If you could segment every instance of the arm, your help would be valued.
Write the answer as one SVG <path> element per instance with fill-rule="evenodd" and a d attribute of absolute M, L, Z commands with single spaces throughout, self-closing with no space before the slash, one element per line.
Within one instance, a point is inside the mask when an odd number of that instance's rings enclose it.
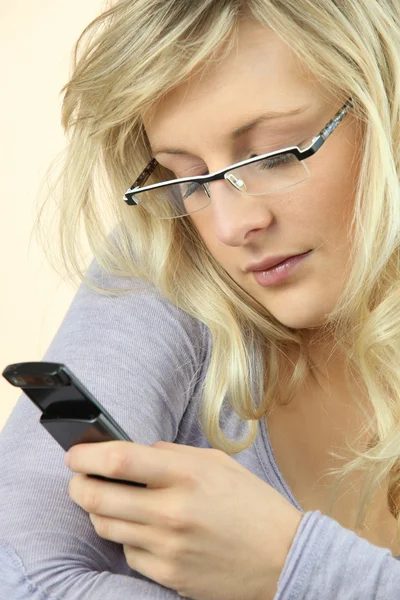
<path fill-rule="evenodd" d="M 79 551 L 71 552 L 63 561 L 61 557 L 50 560 L 42 575 L 42 580 L 35 582 L 30 572 L 26 570 L 20 556 L 13 549 L 10 545 L 0 540 L 0 584 L 1 598 L 13 600 L 81 600 L 113 600 L 127 598 L 132 598 L 136 600 L 175 600 L 178 596 L 175 592 L 141 576 L 137 573 L 127 569 L 126 574 L 115 574 L 105 571 L 96 571 L 91 563 L 85 568 L 83 558 Z"/>
<path fill-rule="evenodd" d="M 73 475 L 64 464 L 64 451 L 39 423 L 40 410 L 22 393 L 0 435 L 0 598 L 17 600 L 112 600 L 123 598 L 168 600 L 177 597 L 176 593 L 146 578 L 129 567 L 121 545 L 103 539 L 96 534 L 86 512 L 71 501 L 68 492 L 68 484 Z M 119 297 L 99 295 L 82 284 L 43 360 L 61 362 L 67 365 L 112 415 L 134 442 L 150 445 L 158 440 L 173 441 L 196 384 L 202 352 L 200 324 L 151 291 Z M 110 287 L 118 287 L 118 281 L 111 281 Z M 122 281 L 122 288 L 128 285 L 129 281 Z"/>
<path fill-rule="evenodd" d="M 358 536 L 352 531 L 343 527 L 336 521 L 317 510 L 306 512 L 296 533 L 279 580 L 278 591 L 273 600 L 367 600 L 394 600 L 400 597 L 400 561 L 394 558 L 390 550 L 378 547 Z"/>

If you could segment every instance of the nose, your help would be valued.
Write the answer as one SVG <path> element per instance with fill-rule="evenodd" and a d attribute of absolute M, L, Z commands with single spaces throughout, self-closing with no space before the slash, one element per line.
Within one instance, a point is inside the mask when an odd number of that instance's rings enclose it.
<path fill-rule="evenodd" d="M 211 198 L 211 202 L 208 208 L 211 216 L 213 229 L 218 240 L 226 245 L 233 246 L 239 246 L 243 245 L 258 232 L 259 233 L 271 227 L 275 218 L 268 201 L 268 196 L 250 196 L 245 193 L 245 183 L 233 175 L 228 175 L 234 179 L 228 182 L 224 180 L 211 182 L 208 189 Z"/>

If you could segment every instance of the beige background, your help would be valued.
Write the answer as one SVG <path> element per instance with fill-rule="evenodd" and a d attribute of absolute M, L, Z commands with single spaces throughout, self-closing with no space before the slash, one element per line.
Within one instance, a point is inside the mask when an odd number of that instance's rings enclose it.
<path fill-rule="evenodd" d="M 45 256 L 32 234 L 39 185 L 52 159 L 64 148 L 66 140 L 61 127 L 61 97 L 59 92 L 68 79 L 73 45 L 86 25 L 104 10 L 104 3 L 99 0 L 70 0 L 66 1 L 42 0 L 20 0 L 14 3 L 2 1 L 0 9 L 0 181 L 2 216 L 0 220 L 0 273 L 1 281 L 0 310 L 0 431 L 21 393 L 20 389 L 10 385 L 1 375 L 5 367 L 11 363 L 41 360 L 76 292 L 72 285 L 64 282 L 49 266 Z"/>

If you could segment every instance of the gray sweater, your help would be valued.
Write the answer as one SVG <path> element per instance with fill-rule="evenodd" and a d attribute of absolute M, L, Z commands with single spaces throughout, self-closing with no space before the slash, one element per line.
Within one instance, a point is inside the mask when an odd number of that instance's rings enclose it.
<path fill-rule="evenodd" d="M 131 294 L 118 298 L 96 294 L 82 283 L 43 360 L 63 363 L 70 368 L 135 442 L 148 445 L 160 440 L 205 448 L 210 446 L 200 431 L 197 420 L 201 384 L 205 376 L 211 349 L 211 336 L 205 326 L 168 302 L 149 283 L 145 294 Z M 177 593 L 139 574 L 127 565 L 122 546 L 99 537 L 94 530 L 87 513 L 71 500 L 68 494 L 68 482 L 74 475 L 64 464 L 64 451 L 39 423 L 40 412 L 22 392 L 0 435 L 0 600 L 170 600 L 179 598 Z M 389 550 L 375 546 L 317 510 L 306 512 L 297 532 L 281 575 L 275 600 L 400 600 L 400 564 Z M 262 418 L 257 439 L 253 446 L 232 457 L 277 490 L 304 514 L 279 471 L 272 452 L 265 422 Z M 231 410 L 226 410 L 221 425 L 229 437 L 245 435 L 246 427 Z M 88 275 L 116 287 L 125 287 L 129 281 L 109 277 L 93 260 Z M 38 360 L 25 356 L 22 348 L 21 360 Z"/>

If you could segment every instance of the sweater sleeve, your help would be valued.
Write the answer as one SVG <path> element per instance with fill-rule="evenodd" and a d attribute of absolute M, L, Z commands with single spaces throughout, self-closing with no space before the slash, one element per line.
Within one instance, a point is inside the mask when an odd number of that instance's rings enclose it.
<path fill-rule="evenodd" d="M 400 596 L 400 561 L 394 558 L 390 550 L 376 546 L 341 525 L 333 519 L 317 510 L 306 512 L 299 525 L 279 580 L 278 587 L 274 600 L 398 600 Z"/>
<path fill-rule="evenodd" d="M 164 587 L 133 570 L 127 565 L 122 545 L 103 539 L 97 535 L 87 513 L 71 500 L 68 493 L 69 480 L 75 475 L 64 465 L 64 451 L 39 422 L 41 411 L 22 392 L 0 435 L 0 600 L 111 600 L 122 599 L 171 600 L 179 597 L 175 591 Z M 140 281 L 141 286 L 148 285 L 147 291 L 116 297 L 98 294 L 82 283 L 44 357 L 44 361 L 65 363 L 135 442 L 150 445 L 159 440 L 174 442 L 180 422 L 195 389 L 203 352 L 202 339 L 203 325 L 160 296 L 150 284 Z M 113 287 L 127 287 L 133 280 L 122 280 L 103 274 L 94 260 L 88 272 L 89 277 Z M 33 359 L 24 356 L 20 361 Z"/>

